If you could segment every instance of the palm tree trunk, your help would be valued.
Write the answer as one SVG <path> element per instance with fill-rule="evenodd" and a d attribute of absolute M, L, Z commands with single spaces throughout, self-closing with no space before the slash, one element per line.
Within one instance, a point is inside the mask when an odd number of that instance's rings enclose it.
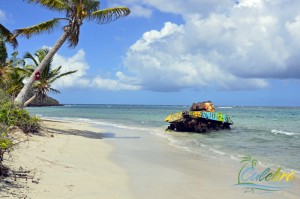
<path fill-rule="evenodd" d="M 63 34 L 57 41 L 39 65 L 31 75 L 28 79 L 26 83 L 14 101 L 14 104 L 22 108 L 24 107 L 25 100 L 31 88 L 34 81 L 35 74 L 38 70 L 41 73 L 46 66 L 50 61 L 55 54 L 67 39 L 70 33 L 70 28 L 66 28 Z"/>
<path fill-rule="evenodd" d="M 24 107 L 26 107 L 36 99 L 37 95 L 38 94 L 34 94 L 33 96 L 24 103 Z"/>

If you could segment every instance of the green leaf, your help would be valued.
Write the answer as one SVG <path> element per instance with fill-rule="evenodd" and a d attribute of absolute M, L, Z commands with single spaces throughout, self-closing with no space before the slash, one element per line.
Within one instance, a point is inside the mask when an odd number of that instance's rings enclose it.
<path fill-rule="evenodd" d="M 27 0 L 28 3 L 34 3 L 39 4 L 52 10 L 63 11 L 66 9 L 67 9 L 68 5 L 68 1 L 64 0 Z"/>
<path fill-rule="evenodd" d="M 126 7 L 114 7 L 116 8 L 111 8 L 95 11 L 91 13 L 92 14 L 87 17 L 91 20 L 95 20 L 97 24 L 105 24 L 115 20 L 121 17 L 122 17 L 126 16 L 130 14 L 130 9 Z"/>
<path fill-rule="evenodd" d="M 16 39 L 10 31 L 0 23 L 0 35 L 1 35 L 6 39 L 4 40 L 9 43 L 14 47 L 12 48 L 16 48 L 18 45 L 18 43 Z"/>
<path fill-rule="evenodd" d="M 22 35 L 27 37 L 27 38 L 31 37 L 31 36 L 36 34 L 40 34 L 47 31 L 48 32 L 52 31 L 55 28 L 59 26 L 60 18 L 54 18 L 54 19 L 37 24 L 36 25 L 24 28 L 15 30 L 15 35 Z"/>

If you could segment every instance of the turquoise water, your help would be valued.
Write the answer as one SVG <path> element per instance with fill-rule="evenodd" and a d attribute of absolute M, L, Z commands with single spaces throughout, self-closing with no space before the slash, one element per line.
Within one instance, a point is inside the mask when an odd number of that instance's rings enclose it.
<path fill-rule="evenodd" d="M 67 105 L 60 107 L 48 107 L 28 108 L 28 112 L 46 118 L 64 120 L 69 120 L 82 121 L 94 124 L 110 125 L 122 128 L 134 129 L 138 129 L 148 133 L 166 138 L 170 141 L 170 144 L 176 147 L 181 147 L 196 154 L 203 156 L 212 157 L 222 160 L 229 159 L 238 161 L 243 155 L 250 155 L 260 161 L 263 166 L 272 166 L 276 167 L 281 166 L 288 170 L 293 170 L 299 173 L 300 169 L 300 107 L 216 107 L 218 112 L 219 111 L 230 115 L 234 123 L 231 130 L 212 132 L 204 134 L 171 132 L 166 133 L 165 130 L 168 124 L 163 121 L 168 114 L 184 110 L 189 109 L 189 106 L 166 106 L 134 105 Z"/>

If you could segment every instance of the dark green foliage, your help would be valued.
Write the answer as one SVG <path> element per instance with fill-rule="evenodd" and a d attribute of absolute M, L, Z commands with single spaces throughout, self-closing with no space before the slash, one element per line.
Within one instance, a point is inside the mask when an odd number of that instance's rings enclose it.
<path fill-rule="evenodd" d="M 22 129 L 24 133 L 37 133 L 39 130 L 40 129 L 39 118 L 30 116 L 29 114 L 25 109 L 21 109 L 13 107 L 9 115 L 8 126 L 17 126 L 21 129 Z"/>
<path fill-rule="evenodd" d="M 8 168 L 2 164 L 3 160 L 4 154 L 10 152 L 11 148 L 12 150 L 13 145 L 12 141 L 8 138 L 6 133 L 4 132 L 2 132 L 0 136 L 0 176 L 7 176 L 8 172 Z M 2 126 L 0 129 L 3 128 Z"/>
<path fill-rule="evenodd" d="M 6 105 L 4 105 L 7 100 L 8 102 L 8 98 L 2 90 L 0 88 L 0 110 L 1 108 L 0 115 L 0 176 L 6 176 L 9 169 L 2 164 L 3 160 L 4 154 L 9 152 L 13 145 L 12 141 L 7 137 L 7 127 L 8 127 L 4 121 L 6 120 L 5 115 L 7 112 L 8 111 L 4 111 L 4 107 L 8 106 Z"/>
<path fill-rule="evenodd" d="M 16 126 L 23 130 L 24 133 L 36 133 L 39 131 L 40 127 L 39 121 L 40 122 L 39 118 L 30 116 L 30 115 L 25 109 L 21 109 L 16 107 L 12 105 L 11 101 L 6 98 L 7 99 L 0 98 L 0 124 L 1 124 L 8 127 L 12 126 Z M 0 94 L 1 96 L 1 91 Z"/>
<path fill-rule="evenodd" d="M 3 165 L 3 159 L 5 154 L 9 152 L 13 149 L 13 143 L 11 139 L 9 137 L 9 133 L 8 129 L 12 126 L 16 126 L 23 130 L 24 133 L 36 133 L 40 130 L 39 118 L 30 116 L 28 112 L 26 110 L 17 108 L 11 103 L 11 99 L 5 94 L 3 90 L 0 89 L 0 177 L 3 176 L 7 176 L 8 174 L 8 167 L 7 167 Z"/>
<path fill-rule="evenodd" d="M 3 65 L 5 62 L 8 56 L 7 54 L 7 50 L 5 44 L 5 42 L 3 40 L 1 34 L 0 37 L 0 65 Z"/>
<path fill-rule="evenodd" d="M 3 157 L 4 153 L 9 151 L 12 147 L 13 145 L 12 141 L 8 138 L 6 133 L 4 132 L 2 132 L 0 136 L 0 167 L 1 165 L 2 160 L 3 162 Z M 1 167 L 0 169 L 1 171 Z M 0 174 L 1 176 L 1 172 Z"/>

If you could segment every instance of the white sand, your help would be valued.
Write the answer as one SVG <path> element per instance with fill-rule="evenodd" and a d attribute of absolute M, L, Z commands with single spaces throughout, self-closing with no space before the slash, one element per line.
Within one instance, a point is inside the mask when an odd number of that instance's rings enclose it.
<path fill-rule="evenodd" d="M 16 168 L 20 166 L 35 172 L 34 180 L 20 181 L 22 188 L 9 189 L 25 197 L 34 199 L 51 198 L 113 199 L 171 199 L 226 198 L 299 198 L 299 180 L 295 181 L 295 185 L 288 190 L 270 194 L 245 194 L 242 189 L 235 186 L 238 171 L 236 167 L 207 160 L 203 158 L 196 157 L 192 154 L 169 145 L 166 139 L 142 131 L 116 128 L 117 127 L 100 126 L 100 129 L 82 123 L 66 122 L 54 122 L 48 121 L 44 123 L 51 133 L 46 136 L 32 136 L 29 142 L 22 143 L 13 153 L 13 164 Z M 1 190 L 0 198 L 15 198 L 6 190 Z"/>
<path fill-rule="evenodd" d="M 114 150 L 110 145 L 105 143 L 101 137 L 100 130 L 84 124 L 74 123 L 70 123 L 44 122 L 53 133 L 54 137 L 32 136 L 29 142 L 23 142 L 13 153 L 15 167 L 19 165 L 24 168 L 35 171 L 34 179 L 40 183 L 36 184 L 28 180 L 27 186 L 29 186 L 27 191 L 22 190 L 28 198 L 36 199 L 53 198 L 75 198 L 92 199 L 101 198 L 106 199 L 133 198 L 128 187 L 128 178 L 126 171 L 108 159 L 109 154 Z"/>

